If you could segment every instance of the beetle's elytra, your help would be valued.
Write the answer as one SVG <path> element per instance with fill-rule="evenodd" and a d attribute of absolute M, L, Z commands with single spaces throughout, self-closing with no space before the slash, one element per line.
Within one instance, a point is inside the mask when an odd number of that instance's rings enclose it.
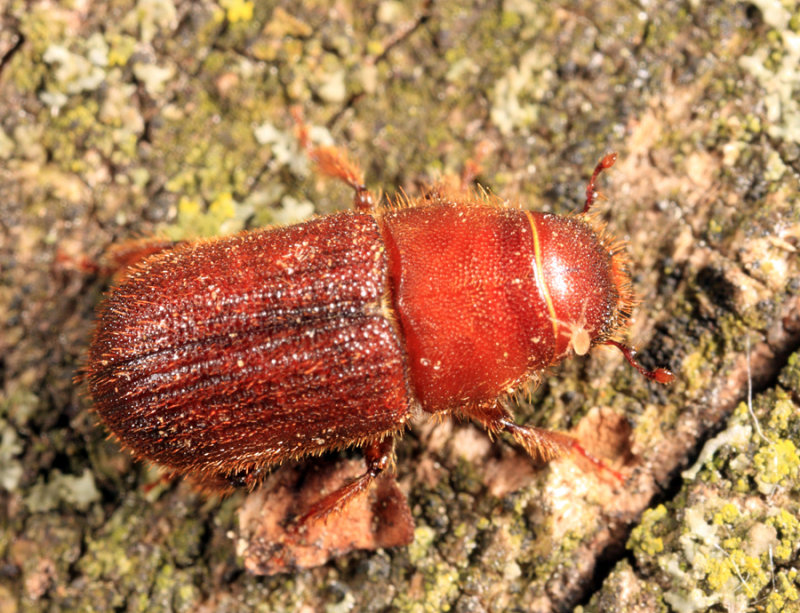
<path fill-rule="evenodd" d="M 210 489 L 224 489 L 232 484 L 255 485 L 276 463 L 350 446 L 366 448 L 367 470 L 361 477 L 319 501 L 299 522 L 320 518 L 343 508 L 391 464 L 395 436 L 404 430 L 416 406 L 429 413 L 462 414 L 482 424 L 490 433 L 507 432 L 536 459 L 547 460 L 578 444 L 566 435 L 516 424 L 501 400 L 571 353 L 586 354 L 593 345 L 610 344 L 622 350 L 629 363 L 651 379 L 666 383 L 674 377 L 667 369 L 644 370 L 620 338 L 627 328 L 633 297 L 623 248 L 585 215 L 595 201 L 595 178 L 616 159 L 610 154 L 594 169 L 583 213 L 566 217 L 503 207 L 488 197 L 457 190 L 438 190 L 428 197 L 380 208 L 363 185 L 357 168 L 337 148 L 310 148 L 303 124 L 299 136 L 322 172 L 343 180 L 355 189 L 355 211 L 334 214 L 292 226 L 246 232 L 229 237 L 184 244 L 149 257 L 131 268 L 103 305 L 89 355 L 88 378 L 97 413 L 119 440 L 141 458 L 151 460 Z"/>

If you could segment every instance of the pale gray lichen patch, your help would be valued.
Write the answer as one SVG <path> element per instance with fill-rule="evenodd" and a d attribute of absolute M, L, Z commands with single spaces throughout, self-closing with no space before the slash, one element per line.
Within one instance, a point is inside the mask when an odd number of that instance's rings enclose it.
<path fill-rule="evenodd" d="M 797 68 L 800 64 L 800 24 L 798 20 L 798 7 L 796 3 L 773 0 L 755 0 L 754 4 L 759 8 L 766 24 L 773 29 L 773 36 L 768 36 L 751 53 L 740 58 L 739 64 L 753 76 L 765 90 L 766 94 L 763 100 L 766 107 L 767 131 L 771 137 L 795 143 L 800 143 L 800 72 Z"/>

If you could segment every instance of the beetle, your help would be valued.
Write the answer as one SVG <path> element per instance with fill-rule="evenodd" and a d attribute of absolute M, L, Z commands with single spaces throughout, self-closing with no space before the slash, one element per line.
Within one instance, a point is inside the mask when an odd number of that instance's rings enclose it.
<path fill-rule="evenodd" d="M 102 306 L 89 352 L 87 374 L 96 412 L 115 437 L 139 458 L 155 462 L 209 490 L 222 491 L 234 486 L 256 487 L 272 466 L 346 447 L 363 447 L 367 466 L 362 475 L 319 500 L 297 522 L 299 526 L 342 510 L 392 464 L 395 439 L 407 426 L 414 412 L 465 416 L 481 424 L 491 435 L 506 432 L 536 460 L 545 461 L 581 445 L 565 434 L 517 424 L 502 400 L 571 354 L 584 355 L 595 345 L 614 345 L 643 376 L 665 384 L 675 377 L 668 369 L 645 370 L 635 359 L 635 351 L 623 342 L 634 300 L 624 243 L 613 239 L 589 213 L 595 201 L 597 176 L 615 162 L 616 154 L 604 156 L 589 180 L 583 212 L 566 216 L 508 208 L 489 195 L 442 187 L 419 199 L 403 198 L 382 207 L 365 187 L 360 170 L 340 148 L 311 146 L 306 125 L 297 116 L 299 140 L 322 173 L 342 181 L 354 190 L 354 210 L 323 216 L 296 225 L 248 231 L 232 236 L 188 243 L 151 255 L 125 272 Z"/>

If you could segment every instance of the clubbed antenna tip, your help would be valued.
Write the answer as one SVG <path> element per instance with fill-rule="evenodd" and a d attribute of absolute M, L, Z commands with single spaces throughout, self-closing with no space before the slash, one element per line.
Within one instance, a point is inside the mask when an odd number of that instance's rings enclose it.
<path fill-rule="evenodd" d="M 620 350 L 628 363 L 640 372 L 644 376 L 649 379 L 664 384 L 672 383 L 676 377 L 669 369 L 663 368 L 657 368 L 653 370 L 648 370 L 641 366 L 635 358 L 636 350 L 628 346 L 613 340 L 608 340 L 603 343 L 613 346 Z"/>

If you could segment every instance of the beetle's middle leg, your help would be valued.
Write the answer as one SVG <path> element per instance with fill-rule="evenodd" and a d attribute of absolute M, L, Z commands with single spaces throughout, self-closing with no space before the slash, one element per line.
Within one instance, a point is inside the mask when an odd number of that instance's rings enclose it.
<path fill-rule="evenodd" d="M 364 184 L 363 173 L 357 164 L 351 160 L 343 149 L 335 146 L 316 146 L 311 145 L 308 126 L 304 121 L 299 107 L 293 107 L 291 111 L 297 127 L 297 135 L 301 146 L 307 153 L 322 174 L 341 180 L 355 190 L 354 206 L 357 211 L 364 212 L 373 212 L 377 207 L 376 200 Z"/>
<path fill-rule="evenodd" d="M 477 409 L 471 409 L 467 415 L 479 422 L 491 433 L 505 432 L 511 435 L 517 443 L 524 447 L 530 456 L 538 462 L 545 463 L 569 452 L 574 452 L 585 458 L 600 470 L 607 471 L 619 482 L 625 481 L 622 475 L 591 454 L 573 437 L 563 433 L 540 428 L 520 425 L 515 423 L 509 412 L 498 403 L 494 405 Z"/>
<path fill-rule="evenodd" d="M 394 449 L 394 438 L 390 436 L 380 441 L 371 442 L 366 448 L 365 455 L 367 468 L 364 474 L 337 490 L 329 494 L 314 504 L 306 513 L 296 520 L 295 525 L 298 529 L 309 523 L 324 521 L 331 513 L 340 513 L 358 496 L 364 494 L 375 479 L 392 465 Z"/>

